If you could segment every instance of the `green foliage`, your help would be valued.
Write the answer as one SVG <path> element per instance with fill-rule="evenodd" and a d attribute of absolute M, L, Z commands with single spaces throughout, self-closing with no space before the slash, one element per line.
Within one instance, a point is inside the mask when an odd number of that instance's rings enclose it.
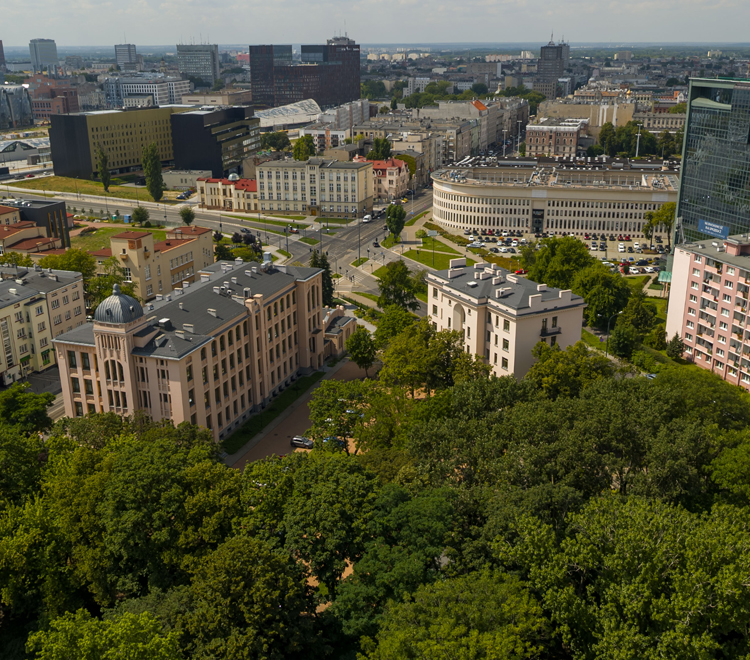
<path fill-rule="evenodd" d="M 376 80 L 366 80 L 361 83 L 361 97 L 370 100 L 375 100 L 387 97 L 387 93 L 385 85 L 382 81 Z"/>
<path fill-rule="evenodd" d="M 560 397 L 577 397 L 589 384 L 601 378 L 610 378 L 614 372 L 611 362 L 605 357 L 588 349 L 584 343 L 580 341 L 562 350 L 557 346 L 550 346 L 543 342 L 538 342 L 531 353 L 537 359 L 525 379 L 552 399 Z"/>
<path fill-rule="evenodd" d="M 670 340 L 667 345 L 666 350 L 668 357 L 675 359 L 681 358 L 685 350 L 685 346 L 683 341 L 677 333 Z"/>
<path fill-rule="evenodd" d="M 367 155 L 367 160 L 385 160 L 391 157 L 391 142 L 386 138 L 374 138 L 373 143 L 373 148 Z"/>
<path fill-rule="evenodd" d="M 190 226 L 193 222 L 195 218 L 195 213 L 191 206 L 183 205 L 180 209 L 179 214 L 183 223 L 187 226 Z"/>
<path fill-rule="evenodd" d="M 142 167 L 146 181 L 146 186 L 154 201 L 159 202 L 162 198 L 165 187 L 162 176 L 161 157 L 156 143 L 151 143 L 143 148 L 142 159 Z"/>
<path fill-rule="evenodd" d="M 536 115 L 537 113 L 538 105 L 547 98 L 538 91 L 531 91 L 526 89 L 524 85 L 514 88 L 512 87 L 498 92 L 498 96 L 509 97 L 517 97 L 525 99 L 529 102 L 529 111 L 530 115 Z"/>
<path fill-rule="evenodd" d="M 474 93 L 478 96 L 483 96 L 487 94 L 489 90 L 486 84 L 482 83 L 475 83 L 471 88 Z"/>
<path fill-rule="evenodd" d="M 659 351 L 666 350 L 667 346 L 665 324 L 662 323 L 653 327 L 643 340 L 644 345 L 645 345 Z"/>
<path fill-rule="evenodd" d="M 111 174 L 109 170 L 109 161 L 108 154 L 102 149 L 101 145 L 97 145 L 96 155 L 97 159 L 97 170 L 105 192 L 108 193 L 111 179 Z"/>
<path fill-rule="evenodd" d="M 313 137 L 310 135 L 304 135 L 295 142 L 293 150 L 293 159 L 300 161 L 306 161 L 312 156 L 314 156 L 316 152 Z"/>
<path fill-rule="evenodd" d="M 30 391 L 30 386 L 28 382 L 16 382 L 0 393 L 0 423 L 14 427 L 20 433 L 28 434 L 46 431 L 51 427 L 52 423 L 46 409 L 54 402 L 55 395 L 50 393 L 36 394 Z"/>
<path fill-rule="evenodd" d="M 570 289 L 578 272 L 596 263 L 595 259 L 589 254 L 585 245 L 575 237 L 565 236 L 563 237 L 549 237 L 541 241 L 541 248 L 537 251 L 533 263 L 528 265 L 528 278 L 535 282 L 544 283 L 551 287 L 566 289 Z"/>
<path fill-rule="evenodd" d="M 85 610 L 81 609 L 74 614 L 69 613 L 52 621 L 49 630 L 37 632 L 29 638 L 28 649 L 39 660 L 66 660 L 70 658 L 95 658 L 103 660 L 114 660 L 125 657 L 134 660 L 179 660 L 184 657 L 179 648 L 176 633 L 162 634 L 159 622 L 146 612 L 138 616 L 126 613 L 119 617 L 102 621 L 94 618 Z"/>
<path fill-rule="evenodd" d="M 584 268 L 574 275 L 571 288 L 574 293 L 583 297 L 587 304 L 585 314 L 587 325 L 606 329 L 609 320 L 612 316 L 616 315 L 626 307 L 630 294 L 630 288 L 622 276 L 616 273 L 612 273 L 600 263 L 596 262 L 594 264 Z"/>
<path fill-rule="evenodd" d="M 119 285 L 122 293 L 138 299 L 138 295 L 136 291 L 137 285 L 135 282 L 126 282 L 126 272 L 115 257 L 111 257 L 104 261 L 102 268 L 103 272 L 89 281 L 86 290 L 87 303 L 93 312 L 103 300 L 111 295 L 115 284 Z"/>
<path fill-rule="evenodd" d="M 145 223 L 149 222 L 150 218 L 150 214 L 147 208 L 142 206 L 137 206 L 132 212 L 132 218 L 133 222 L 145 226 Z"/>
<path fill-rule="evenodd" d="M 400 235 L 405 225 L 406 211 L 402 205 L 391 204 L 387 207 L 386 214 L 386 224 L 389 230 L 398 241 L 400 239 Z"/>
<path fill-rule="evenodd" d="M 35 263 L 28 254 L 10 251 L 0 255 L 0 265 L 16 266 L 23 267 L 33 267 Z"/>
<path fill-rule="evenodd" d="M 378 282 L 379 293 L 378 305 L 382 310 L 394 305 L 404 310 L 408 309 L 415 310 L 419 308 L 419 303 L 416 299 L 414 288 L 414 283 L 404 262 L 399 260 L 387 264 Z"/>
<path fill-rule="evenodd" d="M 674 105 L 669 111 L 670 114 L 686 114 L 687 110 L 687 103 L 685 102 Z"/>
<path fill-rule="evenodd" d="M 263 133 L 261 137 L 261 149 L 272 149 L 278 151 L 287 150 L 291 145 L 291 143 L 286 132 L 287 131 L 277 131 L 279 132 Z"/>
<path fill-rule="evenodd" d="M 617 323 L 608 340 L 609 351 L 614 355 L 619 357 L 629 359 L 638 344 L 640 339 L 638 331 L 631 325 L 623 323 Z"/>
<path fill-rule="evenodd" d="M 97 265 L 96 258 L 88 254 L 86 250 L 75 248 L 70 248 L 62 254 L 46 256 L 39 260 L 39 265 L 43 268 L 48 269 L 73 271 L 81 273 L 85 283 L 87 283 L 95 276 Z"/>
<path fill-rule="evenodd" d="M 323 269 L 322 278 L 322 294 L 323 304 L 327 306 L 333 306 L 334 290 L 332 274 L 328 256 L 324 253 L 317 250 L 313 250 L 310 260 L 310 267 L 319 268 Z"/>
<path fill-rule="evenodd" d="M 637 291 L 632 294 L 617 321 L 618 324 L 630 325 L 636 330 L 640 337 L 643 337 L 649 333 L 653 326 L 656 312 L 653 307 L 647 304 L 647 299 L 645 295 L 642 291 Z"/>
<path fill-rule="evenodd" d="M 354 363 L 359 367 L 365 370 L 366 377 L 368 377 L 368 370 L 374 363 L 377 352 L 375 342 L 369 331 L 363 326 L 358 326 L 346 341 L 346 349 Z"/>
<path fill-rule="evenodd" d="M 375 339 L 378 347 L 383 348 L 396 336 L 415 323 L 415 316 L 399 305 L 388 305 L 383 308 L 384 312 L 379 321 L 375 333 Z"/>
<path fill-rule="evenodd" d="M 606 122 L 601 128 L 598 140 L 599 144 L 609 156 L 615 156 L 621 154 L 633 158 L 636 154 L 637 149 L 639 156 L 653 155 L 660 151 L 657 147 L 657 141 L 654 135 L 647 130 L 641 127 L 639 140 L 638 136 L 639 130 L 638 122 L 631 121 L 623 126 L 619 126 L 615 129 L 611 122 Z"/>

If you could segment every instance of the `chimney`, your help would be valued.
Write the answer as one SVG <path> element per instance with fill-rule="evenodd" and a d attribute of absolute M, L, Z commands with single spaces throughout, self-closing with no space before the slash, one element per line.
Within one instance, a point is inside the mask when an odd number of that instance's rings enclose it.
<path fill-rule="evenodd" d="M 182 310 L 183 308 L 183 303 L 180 301 L 178 304 L 179 309 Z"/>
<path fill-rule="evenodd" d="M 541 292 L 547 290 L 547 286 L 545 283 L 541 283 L 537 285 L 537 291 Z"/>

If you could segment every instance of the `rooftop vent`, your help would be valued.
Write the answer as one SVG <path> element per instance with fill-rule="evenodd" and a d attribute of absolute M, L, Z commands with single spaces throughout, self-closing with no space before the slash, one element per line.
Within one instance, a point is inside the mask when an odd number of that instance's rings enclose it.
<path fill-rule="evenodd" d="M 477 286 L 477 282 L 472 280 L 472 281 L 467 282 L 467 286 L 472 287 L 472 288 Z"/>
<path fill-rule="evenodd" d="M 171 319 L 164 317 L 166 318 L 159 319 L 158 323 L 159 327 L 165 330 L 169 330 L 172 329 Z"/>
<path fill-rule="evenodd" d="M 184 303 L 180 302 L 178 304 L 179 309 L 182 310 L 183 310 L 183 304 Z"/>
<path fill-rule="evenodd" d="M 214 317 L 218 318 L 217 310 L 212 308 L 208 308 L 207 311 L 208 314 Z"/>
<path fill-rule="evenodd" d="M 191 323 L 183 323 L 183 331 L 193 333 L 194 331 L 194 325 Z"/>
<path fill-rule="evenodd" d="M 218 286 L 214 286 L 213 288 L 213 292 L 217 294 L 220 294 L 220 287 Z"/>

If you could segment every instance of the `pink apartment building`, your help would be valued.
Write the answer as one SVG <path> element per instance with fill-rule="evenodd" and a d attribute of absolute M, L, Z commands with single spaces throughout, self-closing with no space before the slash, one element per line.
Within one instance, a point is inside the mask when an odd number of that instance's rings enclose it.
<path fill-rule="evenodd" d="M 183 282 L 182 286 L 143 305 L 117 288 L 96 308 L 93 321 L 56 337 L 53 343 L 59 363 L 66 415 L 72 417 L 103 411 L 127 415 L 141 409 L 154 419 L 170 419 L 176 424 L 186 421 L 211 429 L 217 442 L 228 435 L 301 375 L 320 368 L 328 355 L 341 355 L 345 341 L 356 326 L 356 320 L 343 315 L 343 310 L 323 307 L 321 269 L 273 265 L 268 258 L 263 265 L 243 262 L 218 262 L 200 271 L 196 283 Z"/>
<path fill-rule="evenodd" d="M 744 234 L 676 246 L 672 270 L 671 287 L 666 328 L 668 339 L 678 333 L 685 343 L 685 358 L 717 374 L 730 383 L 750 390 L 750 332 L 747 332 L 748 298 L 750 287 L 750 235 Z"/>

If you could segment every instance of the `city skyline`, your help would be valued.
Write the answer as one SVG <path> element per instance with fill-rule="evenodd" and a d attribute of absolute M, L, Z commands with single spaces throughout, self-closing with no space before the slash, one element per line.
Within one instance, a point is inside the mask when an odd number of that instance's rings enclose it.
<path fill-rule="evenodd" d="M 12 44 L 4 34 L 6 48 L 25 45 L 33 38 L 52 38 L 67 46 L 97 46 L 108 43 L 123 43 L 124 32 L 128 42 L 137 44 L 182 43 L 309 43 L 335 32 L 347 33 L 359 43 L 497 42 L 520 33 L 529 41 L 546 43 L 553 29 L 556 40 L 563 37 L 570 42 L 599 42 L 603 36 L 609 42 L 691 42 L 706 43 L 747 42 L 746 26 L 750 21 L 750 5 L 736 0 L 709 1 L 705 0 L 664 0 L 659 3 L 607 3 L 596 7 L 582 0 L 572 0 L 543 7 L 521 0 L 502 0 L 490 4 L 482 0 L 471 0 L 456 13 L 454 4 L 442 2 L 430 6 L 428 13 L 421 4 L 388 0 L 377 4 L 359 3 L 348 5 L 333 26 L 330 17 L 336 6 L 328 5 L 320 11 L 292 0 L 281 3 L 255 5 L 233 9 L 234 19 L 228 27 L 222 12 L 202 11 L 199 24 L 185 6 L 163 3 L 152 6 L 140 3 L 117 7 L 106 22 L 88 4 L 64 5 L 42 0 L 34 22 L 29 22 L 21 4 L 4 9 L 5 25 L 13 25 Z M 390 7 L 399 18 L 397 22 L 381 23 Z M 247 30 L 244 25 L 263 25 L 262 30 Z M 295 20 L 302 11 L 307 15 L 303 24 Z M 731 15 L 732 21 L 716 19 Z M 679 40 L 669 38 L 679 34 Z M 646 11 L 649 21 L 643 20 Z"/>

